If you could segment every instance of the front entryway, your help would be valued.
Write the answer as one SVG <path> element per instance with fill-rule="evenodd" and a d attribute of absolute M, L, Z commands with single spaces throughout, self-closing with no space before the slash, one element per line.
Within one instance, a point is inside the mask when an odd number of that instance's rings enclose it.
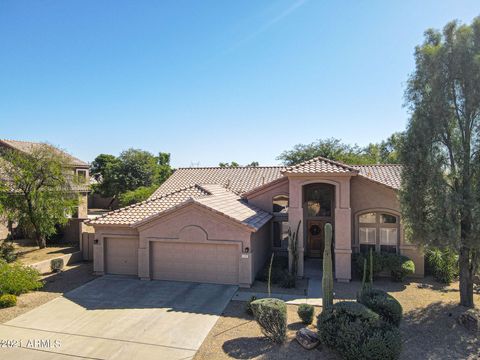
<path fill-rule="evenodd" d="M 306 227 L 305 232 L 306 253 L 307 257 L 320 258 L 323 256 L 325 237 L 324 228 L 327 223 L 334 225 L 334 198 L 335 188 L 333 185 L 324 183 L 315 183 L 304 186 L 304 215 Z"/>

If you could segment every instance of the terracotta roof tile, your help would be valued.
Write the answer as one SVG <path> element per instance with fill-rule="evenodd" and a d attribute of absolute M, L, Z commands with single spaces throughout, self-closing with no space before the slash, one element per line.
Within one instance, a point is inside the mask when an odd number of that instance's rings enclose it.
<path fill-rule="evenodd" d="M 122 208 L 106 214 L 89 222 L 91 225 L 120 225 L 137 226 L 165 212 L 181 206 L 190 202 L 194 202 L 200 205 L 224 216 L 240 223 L 254 230 L 258 229 L 271 219 L 272 216 L 267 212 L 246 203 L 239 196 L 219 185 L 195 185 L 175 191 L 169 194 L 149 199 L 143 202 L 127 207 Z"/>
<path fill-rule="evenodd" d="M 334 161 L 321 157 L 317 157 L 296 165 L 288 167 L 282 173 L 291 174 L 319 174 L 332 173 L 336 174 L 341 173 L 357 173 L 357 170 L 350 166 L 339 162 Z"/>
<path fill-rule="evenodd" d="M 395 189 L 400 189 L 401 185 L 401 178 L 402 166 L 393 164 L 380 164 L 378 165 L 354 165 L 353 167 L 359 171 L 359 175 L 368 178 L 368 179 Z"/>
<path fill-rule="evenodd" d="M 216 167 L 200 168 L 179 168 L 159 187 L 151 197 L 152 198 L 167 194 L 180 188 L 190 186 L 196 184 L 217 184 L 225 187 L 238 194 L 242 194 L 253 189 L 282 177 L 281 171 L 286 167 L 278 166 L 273 166 L 269 167 L 249 167 L 227 168 Z"/>

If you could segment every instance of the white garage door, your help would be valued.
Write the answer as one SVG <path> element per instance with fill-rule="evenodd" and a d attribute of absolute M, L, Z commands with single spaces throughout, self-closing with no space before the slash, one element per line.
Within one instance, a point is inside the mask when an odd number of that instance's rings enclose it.
<path fill-rule="evenodd" d="M 225 284 L 238 284 L 239 253 L 237 245 L 190 243 L 151 242 L 151 260 L 152 278 L 159 280 L 168 280 L 201 282 Z"/>
<path fill-rule="evenodd" d="M 112 274 L 133 275 L 138 275 L 138 239 L 130 238 L 117 238 L 111 237 L 105 239 L 105 257 L 106 273 Z"/>

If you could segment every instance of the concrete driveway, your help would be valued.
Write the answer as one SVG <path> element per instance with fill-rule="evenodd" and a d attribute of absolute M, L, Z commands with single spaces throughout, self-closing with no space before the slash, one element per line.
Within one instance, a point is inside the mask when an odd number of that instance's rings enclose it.
<path fill-rule="evenodd" d="M 236 286 L 163 281 L 144 281 L 123 277 L 105 276 L 86 284 L 70 292 L 4 324 L 0 324 L 0 359 L 20 359 L 24 360 L 63 359 L 186 359 L 192 358 L 236 291 Z"/>

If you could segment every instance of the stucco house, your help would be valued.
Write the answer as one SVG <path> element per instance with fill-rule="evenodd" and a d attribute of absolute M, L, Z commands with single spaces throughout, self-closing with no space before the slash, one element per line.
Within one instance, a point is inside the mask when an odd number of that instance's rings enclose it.
<path fill-rule="evenodd" d="M 42 143 L 5 139 L 0 139 L 0 158 L 1 156 L 1 150 L 5 149 L 17 151 L 27 154 L 32 152 L 36 148 L 42 146 L 49 146 L 67 159 L 69 166 L 66 170 L 69 175 L 79 180 L 72 183 L 72 191 L 78 194 L 79 200 L 78 209 L 71 216 L 68 223 L 64 229 L 66 239 L 76 242 L 80 240 L 84 220 L 88 219 L 88 194 L 90 190 L 89 171 L 89 164 L 71 155 L 64 151 L 50 145 Z M 8 233 L 8 228 L 5 222 L 0 221 L 0 239 L 4 239 Z"/>
<path fill-rule="evenodd" d="M 98 273 L 135 275 L 142 279 L 156 279 L 220 283 L 250 286 L 271 252 L 283 252 L 293 259 L 288 244 L 288 228 L 296 230 L 299 222 L 298 275 L 303 276 L 305 258 L 322 257 L 324 240 L 323 231 L 325 222 L 332 223 L 334 230 L 334 268 L 336 281 L 349 281 L 351 277 L 351 258 L 353 252 L 373 250 L 401 253 L 409 257 L 416 263 L 416 275 L 423 276 L 423 255 L 420 249 L 405 240 L 397 193 L 400 186 L 401 167 L 397 165 L 385 165 L 351 166 L 319 157 L 291 167 L 280 166 L 225 168 L 218 167 L 200 168 L 180 168 L 146 201 L 108 213 L 89 222 L 95 229 L 94 270 Z"/>

